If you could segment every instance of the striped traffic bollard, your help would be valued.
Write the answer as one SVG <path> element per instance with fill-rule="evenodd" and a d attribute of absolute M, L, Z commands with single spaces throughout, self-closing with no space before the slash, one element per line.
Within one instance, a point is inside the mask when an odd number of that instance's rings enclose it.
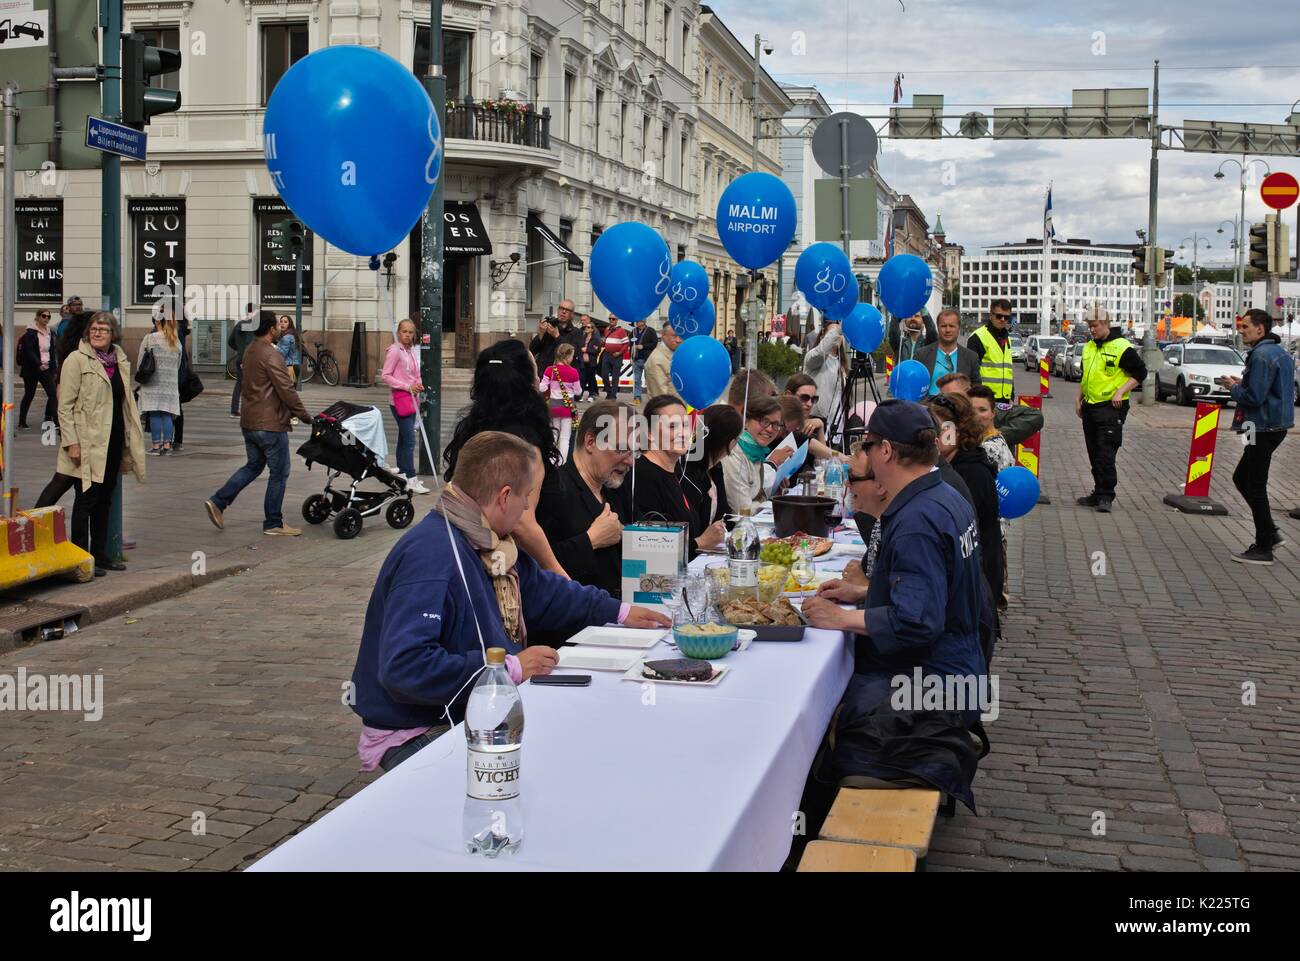
<path fill-rule="evenodd" d="M 1040 398 L 1051 398 L 1050 387 L 1050 376 L 1051 372 L 1048 358 L 1044 357 L 1039 360 L 1039 368 Z"/>
<path fill-rule="evenodd" d="M 64 509 L 56 506 L 18 512 L 12 517 L 0 518 L 3 535 L 0 539 L 0 589 L 6 589 L 56 574 L 70 574 L 79 580 L 91 580 L 93 568 L 93 557 L 68 540 Z"/>
<path fill-rule="evenodd" d="M 892 376 L 895 364 L 892 355 L 886 353 L 885 357 L 884 370 L 887 388 L 892 381 Z"/>
<path fill-rule="evenodd" d="M 1192 439 L 1189 454 L 1183 494 L 1167 494 L 1162 501 L 1181 512 L 1192 514 L 1225 515 L 1229 513 L 1224 506 L 1209 497 L 1220 410 L 1220 405 L 1201 401 L 1196 407 Z"/>
<path fill-rule="evenodd" d="M 1041 435 L 1041 430 L 1030 437 L 1016 448 L 1016 463 L 1032 472 L 1036 478 L 1040 478 L 1040 494 L 1037 504 L 1050 504 L 1051 500 L 1042 490 L 1040 473 Z M 1042 397 L 1021 395 L 1020 404 L 1042 411 Z"/>

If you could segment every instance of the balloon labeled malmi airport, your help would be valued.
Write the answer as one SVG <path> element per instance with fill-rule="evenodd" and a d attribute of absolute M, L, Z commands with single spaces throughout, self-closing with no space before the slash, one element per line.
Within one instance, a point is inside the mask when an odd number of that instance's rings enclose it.
<path fill-rule="evenodd" d="M 795 200 L 788 186 L 778 178 L 768 173 L 754 172 L 743 175 L 731 182 L 721 195 L 716 212 L 717 227 L 720 241 L 731 257 L 741 266 L 753 270 L 768 266 L 781 256 L 793 238 L 797 225 L 797 212 Z"/>
<path fill-rule="evenodd" d="M 385 252 L 403 243 L 426 209 L 441 170 L 443 145 L 434 107 L 420 82 L 394 58 L 371 48 L 345 45 L 323 48 L 299 60 L 279 79 L 268 103 L 264 123 L 265 162 L 277 192 L 298 219 L 330 243 L 353 255 L 369 256 Z"/>

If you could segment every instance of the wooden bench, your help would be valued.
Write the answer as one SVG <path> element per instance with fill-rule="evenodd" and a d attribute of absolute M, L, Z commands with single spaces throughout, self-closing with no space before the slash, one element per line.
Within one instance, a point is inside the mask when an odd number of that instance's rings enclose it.
<path fill-rule="evenodd" d="M 846 843 L 819 840 L 809 842 L 797 869 L 798 873 L 821 872 L 897 872 L 910 873 L 916 871 L 917 861 L 916 856 L 911 850 L 856 843 Z"/>
<path fill-rule="evenodd" d="M 841 788 L 820 831 L 822 841 L 900 849 L 913 853 L 919 867 L 923 869 L 941 799 L 940 793 L 933 790 L 912 788 L 895 790 L 881 789 Z"/>

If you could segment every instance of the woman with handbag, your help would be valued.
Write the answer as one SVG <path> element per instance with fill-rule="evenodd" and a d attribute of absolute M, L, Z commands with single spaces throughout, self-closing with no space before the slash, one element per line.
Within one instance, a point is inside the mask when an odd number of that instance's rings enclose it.
<path fill-rule="evenodd" d="M 426 494 L 430 492 L 418 478 L 414 459 L 416 443 L 418 405 L 415 397 L 424 390 L 420 377 L 420 364 L 413 345 L 417 334 L 416 322 L 408 318 L 399 322 L 396 341 L 389 346 L 380 378 L 391 388 L 391 409 L 398 426 L 398 439 L 396 457 L 399 470 L 406 478 L 408 488 L 417 494 Z"/>
<path fill-rule="evenodd" d="M 572 344 L 564 343 L 557 347 L 554 362 L 545 372 L 539 384 L 539 391 L 549 399 L 551 425 L 557 437 L 561 465 L 567 459 L 570 448 L 572 425 L 576 403 L 574 396 L 575 390 L 580 390 L 580 375 L 572 365 L 576 349 Z"/>
<path fill-rule="evenodd" d="M 154 319 L 154 330 L 142 340 L 137 359 L 136 381 L 140 386 L 139 408 L 147 414 L 151 438 L 150 455 L 158 456 L 172 453 L 174 418 L 180 414 L 179 380 L 181 364 L 181 346 L 174 317 L 169 314 Z"/>

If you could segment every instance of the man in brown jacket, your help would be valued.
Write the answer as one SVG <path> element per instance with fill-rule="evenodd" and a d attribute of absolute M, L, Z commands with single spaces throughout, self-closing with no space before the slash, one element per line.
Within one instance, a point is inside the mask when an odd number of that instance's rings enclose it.
<path fill-rule="evenodd" d="M 283 524 L 282 505 L 290 469 L 288 438 L 291 415 L 309 424 L 311 418 L 295 390 L 283 357 L 273 344 L 278 336 L 277 319 L 273 313 L 262 310 L 254 341 L 245 350 L 242 367 L 241 400 L 241 424 L 246 446 L 247 463 L 232 475 L 221 489 L 204 503 L 212 523 L 221 530 L 225 527 L 223 513 L 243 490 L 269 465 L 270 473 L 264 500 L 263 534 L 295 537 L 303 532 Z"/>

